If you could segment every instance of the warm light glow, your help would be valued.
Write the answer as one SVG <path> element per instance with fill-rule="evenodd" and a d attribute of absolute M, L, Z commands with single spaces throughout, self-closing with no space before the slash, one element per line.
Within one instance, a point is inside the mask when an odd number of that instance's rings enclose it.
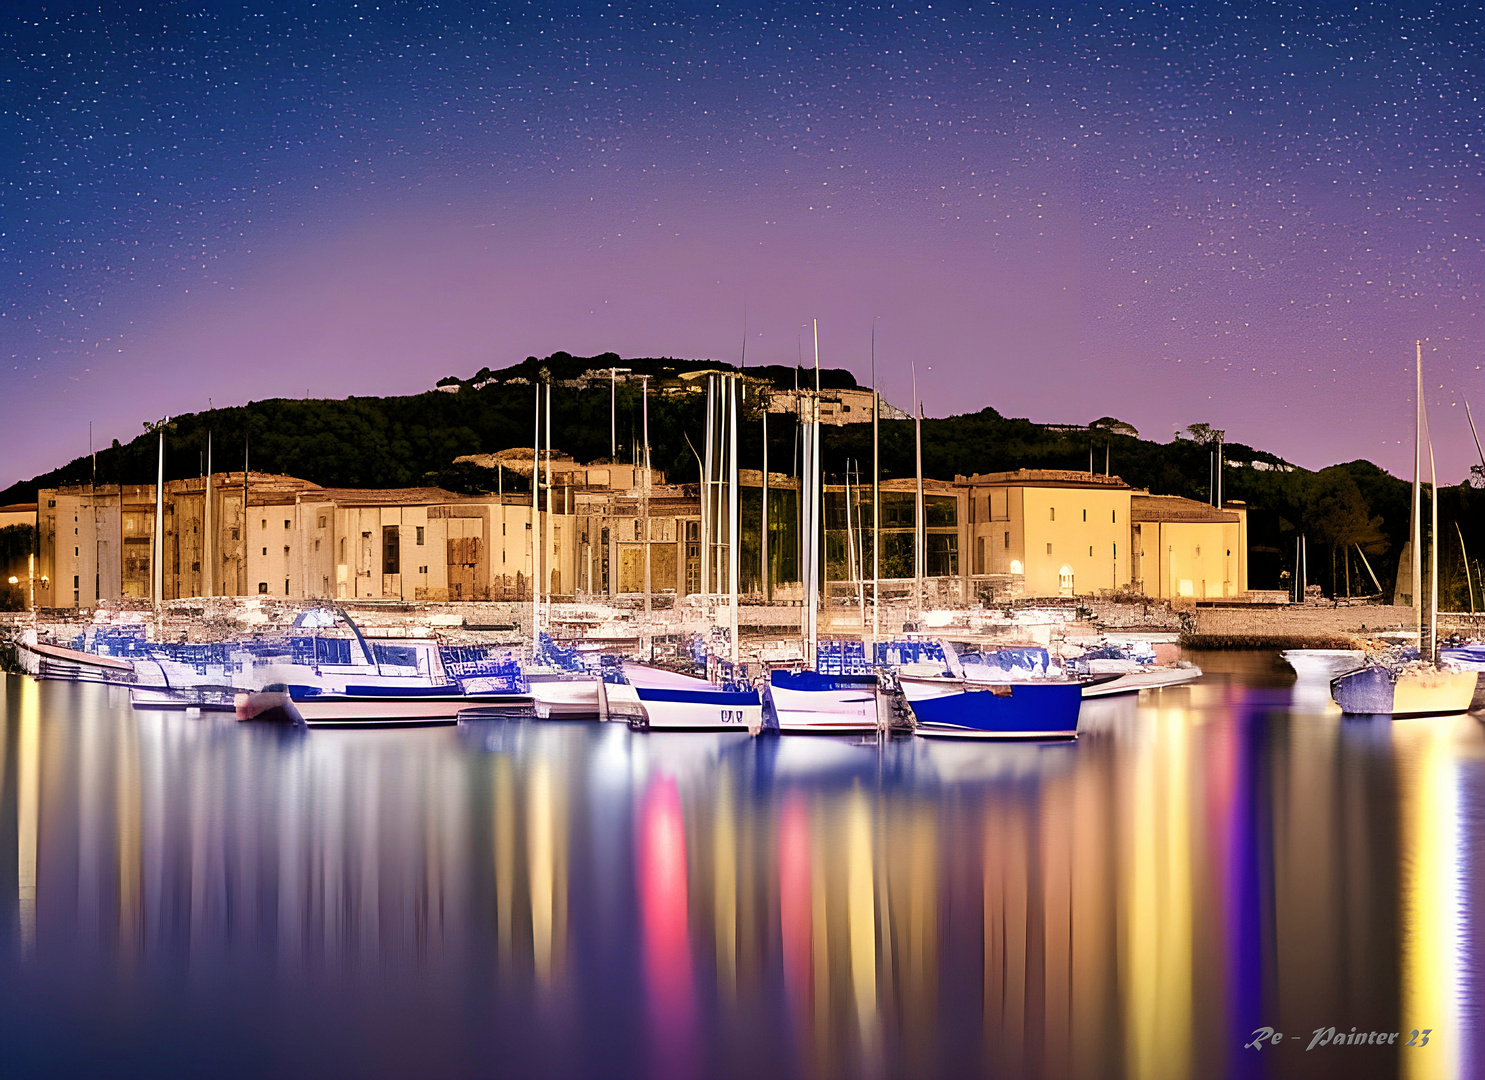
<path fill-rule="evenodd" d="M 1444 720 L 1395 721 L 1394 742 L 1408 768 L 1400 769 L 1400 809 L 1401 989 L 1400 1042 L 1408 1040 L 1413 1030 L 1433 1029 L 1426 1046 L 1416 1045 L 1400 1053 L 1401 1075 L 1411 1078 L 1462 1076 L 1460 1050 L 1466 1031 L 1462 1012 L 1460 938 L 1461 909 L 1459 887 L 1469 874 L 1460 859 L 1461 840 L 1457 766 L 1451 753 L 1454 726 Z"/>
<path fill-rule="evenodd" d="M 1024 568 L 1023 563 L 1019 560 L 1012 560 L 1010 564 L 1010 573 L 1015 574 L 1024 574 Z"/>

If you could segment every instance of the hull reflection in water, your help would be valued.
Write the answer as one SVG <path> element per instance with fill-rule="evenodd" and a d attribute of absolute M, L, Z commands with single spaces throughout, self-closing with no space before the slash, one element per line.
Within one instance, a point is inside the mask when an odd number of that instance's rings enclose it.
<path fill-rule="evenodd" d="M 1481 849 L 1485 735 L 1478 720 L 1368 721 L 1290 711 L 1289 680 L 1271 656 L 1204 656 L 1205 682 L 1155 697 L 1090 703 L 1076 743 L 750 738 L 744 731 L 648 735 L 625 726 L 466 718 L 457 728 L 317 732 L 134 709 L 119 689 L 6 678 L 0 703 L 0 1053 L 11 1075 L 819 1077 L 1468 1077 L 1480 1074 Z M 1432 1030 L 1429 1045 L 1303 1050 L 1316 1025 L 1343 1032 Z M 1263 1024 L 1287 1034 L 1281 1047 L 1243 1049 Z"/>

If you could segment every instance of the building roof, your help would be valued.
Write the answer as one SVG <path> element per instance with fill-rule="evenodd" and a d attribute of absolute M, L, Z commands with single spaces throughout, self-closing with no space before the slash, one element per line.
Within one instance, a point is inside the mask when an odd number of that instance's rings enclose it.
<path fill-rule="evenodd" d="M 1020 469 L 1015 471 L 967 476 L 956 475 L 954 483 L 963 486 L 1002 486 L 1072 488 L 1090 488 L 1127 490 L 1131 487 L 1122 478 L 1075 470 L 1035 469 Z"/>
<path fill-rule="evenodd" d="M 30 503 L 18 503 L 14 504 L 0 505 L 0 514 L 21 513 L 33 513 L 37 510 L 36 502 Z"/>
<path fill-rule="evenodd" d="M 1135 494 L 1131 500 L 1131 520 L 1136 523 L 1151 522 L 1234 523 L 1240 521 L 1240 515 L 1234 511 L 1220 509 L 1212 505 L 1178 496 L 1150 494 Z"/>
<path fill-rule="evenodd" d="M 453 503 L 498 502 L 498 497 L 487 498 L 464 496 L 435 487 L 413 487 L 388 489 L 326 488 L 305 493 L 312 499 L 332 502 L 339 506 L 421 506 Z"/>

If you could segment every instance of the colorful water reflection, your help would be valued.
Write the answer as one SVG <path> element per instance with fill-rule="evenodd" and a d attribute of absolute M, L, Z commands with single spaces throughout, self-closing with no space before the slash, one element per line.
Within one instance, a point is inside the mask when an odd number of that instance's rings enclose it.
<path fill-rule="evenodd" d="M 1478 721 L 1353 722 L 1294 698 L 1267 658 L 1234 656 L 1198 686 L 1088 707 L 1076 746 L 999 746 L 633 733 L 617 725 L 484 721 L 442 731 L 301 733 L 134 711 L 107 689 L 6 679 L 0 719 L 0 935 L 0 1052 L 22 1072 L 104 1071 L 276 1075 L 909 1076 L 1169 1077 L 1477 1075 L 1480 1064 L 1480 841 L 1485 795 L 1485 735 Z M 1352 1045 L 1351 1031 L 1401 1033 L 1391 1045 Z M 1286 1033 L 1280 1045 L 1244 1048 L 1263 1026 Z M 1429 1032 L 1427 1046 L 1403 1047 L 1413 1029 Z"/>

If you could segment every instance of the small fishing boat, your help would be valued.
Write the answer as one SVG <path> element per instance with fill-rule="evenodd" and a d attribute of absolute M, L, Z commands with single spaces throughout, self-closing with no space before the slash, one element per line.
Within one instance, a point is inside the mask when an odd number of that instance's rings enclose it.
<path fill-rule="evenodd" d="M 718 685 L 702 679 L 644 665 L 624 663 L 623 670 L 625 681 L 633 690 L 642 714 L 634 721 L 635 725 L 652 730 L 741 730 L 757 732 L 762 726 L 762 702 L 757 689 Z"/>
<path fill-rule="evenodd" d="M 1076 739 L 1083 692 L 1080 682 L 1070 679 L 1021 680 L 992 683 L 974 681 L 949 675 L 933 676 L 898 674 L 899 683 L 916 720 L 916 733 L 925 736 L 1000 739 Z"/>
<path fill-rule="evenodd" d="M 1162 664 L 1157 667 L 1131 660 L 1089 660 L 1089 673 L 1083 680 L 1083 698 L 1105 698 L 1120 694 L 1137 694 L 1144 689 L 1163 689 L 1167 686 L 1181 686 L 1201 678 L 1201 668 L 1189 663 Z"/>
<path fill-rule="evenodd" d="M 286 692 L 294 710 L 309 727 L 409 726 L 456 723 L 462 711 L 532 708 L 532 695 L 505 692 L 465 693 L 456 684 L 434 685 L 390 685 L 383 683 L 346 684 L 332 689 L 317 686 L 289 685 Z"/>
<path fill-rule="evenodd" d="M 38 678 L 58 680 L 113 683 L 131 681 L 134 670 L 132 662 L 121 658 L 99 655 L 76 649 L 39 641 L 35 629 L 27 629 L 16 642 L 17 661 L 22 670 Z"/>
<path fill-rule="evenodd" d="M 1366 659 L 1365 651 L 1357 649 L 1289 649 L 1281 652 L 1281 656 L 1292 668 L 1299 679 L 1330 680 L 1343 673 L 1364 666 Z"/>
<path fill-rule="evenodd" d="M 769 679 L 763 694 L 766 723 L 784 733 L 833 733 L 846 734 L 875 732 L 879 726 L 877 698 L 878 679 L 875 675 L 824 675 L 814 671 L 777 669 L 769 672 Z"/>
<path fill-rule="evenodd" d="M 1400 667 L 1372 664 L 1336 677 L 1331 684 L 1332 697 L 1344 713 L 1356 715 L 1390 715 L 1396 718 L 1405 718 L 1462 714 L 1469 711 L 1479 676 L 1477 671 L 1456 671 L 1424 662 L 1415 662 Z"/>

